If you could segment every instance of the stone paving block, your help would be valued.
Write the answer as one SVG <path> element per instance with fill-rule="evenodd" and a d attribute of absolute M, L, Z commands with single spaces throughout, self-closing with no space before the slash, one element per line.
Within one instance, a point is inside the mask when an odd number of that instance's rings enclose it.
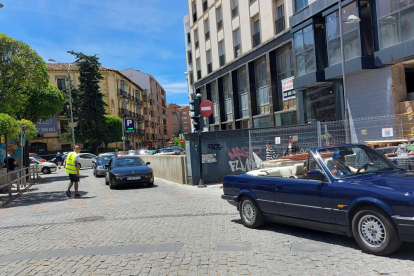
<path fill-rule="evenodd" d="M 251 251 L 252 249 L 252 244 L 250 243 L 226 243 L 222 242 L 224 243 L 217 243 L 215 251 Z"/>
<path fill-rule="evenodd" d="M 166 243 L 164 244 L 154 244 L 149 246 L 145 251 L 145 253 L 164 252 L 176 252 L 181 250 L 184 244 L 182 243 L 170 244 Z"/>

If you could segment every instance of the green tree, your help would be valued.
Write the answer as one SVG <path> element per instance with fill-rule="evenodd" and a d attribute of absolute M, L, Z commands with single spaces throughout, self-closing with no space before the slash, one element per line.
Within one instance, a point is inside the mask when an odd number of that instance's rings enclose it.
<path fill-rule="evenodd" d="M 8 152 L 7 145 L 8 138 L 15 137 L 17 133 L 19 128 L 19 124 L 18 121 L 13 118 L 9 115 L 8 114 L 0 113 L 0 136 L 4 136 L 6 145 L 5 148 L 6 156 L 6 160 L 7 158 L 7 150 Z M 7 160 L 6 161 L 6 165 L 7 164 Z"/>
<path fill-rule="evenodd" d="M 104 115 L 105 119 L 105 124 L 106 134 L 104 138 L 105 150 L 106 152 L 108 149 L 108 144 L 111 143 L 118 142 L 122 141 L 122 119 L 116 116 L 112 115 Z"/>
<path fill-rule="evenodd" d="M 96 55 L 92 56 L 86 55 L 82 53 L 78 53 L 71 51 L 67 52 L 75 56 L 78 60 L 83 59 L 87 61 L 77 64 L 79 71 L 79 88 L 72 90 L 73 110 L 74 122 L 76 122 L 75 133 L 76 141 L 80 143 L 92 143 L 95 154 L 98 154 L 98 145 L 103 142 L 106 135 L 105 124 L 105 107 L 107 106 L 103 99 L 103 95 L 100 91 L 99 83 L 103 78 L 99 70 L 99 59 Z M 68 111 L 68 118 L 70 118 L 70 114 Z"/>
<path fill-rule="evenodd" d="M 30 46 L 20 41 L 14 39 L 4 34 L 0 34 L 0 113 L 6 113 L 13 116 L 19 114 L 23 111 L 24 107 L 28 101 L 27 91 L 32 88 L 41 89 L 47 87 L 49 80 L 47 72 L 47 69 L 43 60 Z"/>
<path fill-rule="evenodd" d="M 36 137 L 38 133 L 38 131 L 36 128 L 35 124 L 29 120 L 23 119 L 19 121 L 16 121 L 18 126 L 17 129 L 10 138 L 16 141 L 20 141 L 21 133 L 21 127 L 23 123 L 24 123 L 26 131 L 26 141 L 30 140 Z"/>
<path fill-rule="evenodd" d="M 183 137 L 183 139 L 184 143 L 182 145 L 180 142 L 181 139 L 179 137 L 175 137 L 174 140 L 174 145 L 177 146 L 183 147 L 185 144 L 185 137 Z"/>

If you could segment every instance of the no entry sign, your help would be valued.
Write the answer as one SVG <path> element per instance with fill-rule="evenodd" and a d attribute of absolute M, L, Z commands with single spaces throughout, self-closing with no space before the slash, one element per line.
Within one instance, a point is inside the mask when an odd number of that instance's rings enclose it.
<path fill-rule="evenodd" d="M 180 142 L 182 145 L 184 142 L 184 140 L 181 139 Z"/>
<path fill-rule="evenodd" d="M 200 105 L 200 112 L 204 117 L 208 117 L 212 115 L 213 113 L 213 103 L 211 101 L 207 100 L 203 100 Z"/>

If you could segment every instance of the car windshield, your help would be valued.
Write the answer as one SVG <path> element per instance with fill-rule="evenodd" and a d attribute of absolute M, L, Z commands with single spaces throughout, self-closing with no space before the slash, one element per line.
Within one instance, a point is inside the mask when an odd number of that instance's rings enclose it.
<path fill-rule="evenodd" d="M 173 150 L 171 149 L 161 149 L 160 152 L 165 153 L 173 152 Z"/>
<path fill-rule="evenodd" d="M 40 159 L 42 159 L 40 156 L 36 155 L 31 155 L 29 156 L 39 160 Z"/>
<path fill-rule="evenodd" d="M 180 150 L 180 147 L 176 146 L 178 147 L 173 147 L 170 149 L 175 150 Z"/>
<path fill-rule="evenodd" d="M 142 161 L 143 160 L 137 157 L 133 157 L 135 158 L 118 158 L 114 160 L 113 165 L 114 167 L 129 166 L 139 166 L 144 165 L 146 164 Z"/>
<path fill-rule="evenodd" d="M 97 163 L 103 163 L 108 164 L 109 162 L 113 157 L 112 155 L 106 155 L 104 156 L 99 156 L 97 160 Z"/>
<path fill-rule="evenodd" d="M 317 152 L 325 164 L 332 175 L 337 179 L 363 174 L 377 173 L 386 171 L 399 170 L 399 168 L 386 158 L 369 147 L 362 145 L 357 145 L 353 146 L 344 146 L 332 147 L 318 150 Z"/>

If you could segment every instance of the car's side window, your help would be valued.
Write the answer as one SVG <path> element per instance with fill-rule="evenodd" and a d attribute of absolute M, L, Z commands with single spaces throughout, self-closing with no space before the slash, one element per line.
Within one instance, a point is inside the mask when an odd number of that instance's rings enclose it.
<path fill-rule="evenodd" d="M 324 172 L 317 162 L 316 160 L 312 154 L 313 153 L 309 153 L 307 165 L 307 171 L 313 170 L 317 170 L 321 172 Z"/>

